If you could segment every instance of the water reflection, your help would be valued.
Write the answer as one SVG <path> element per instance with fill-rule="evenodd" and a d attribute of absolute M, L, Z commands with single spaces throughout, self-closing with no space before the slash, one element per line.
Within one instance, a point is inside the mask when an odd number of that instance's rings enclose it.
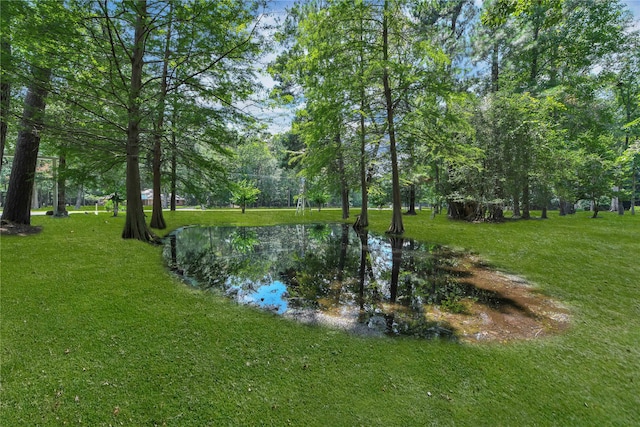
<path fill-rule="evenodd" d="M 461 257 L 445 247 L 397 237 L 379 236 L 365 231 L 359 234 L 345 224 L 258 227 L 188 227 L 177 230 L 168 237 L 163 254 L 171 268 L 193 286 L 221 292 L 241 303 L 254 305 L 300 321 L 328 323 L 364 334 L 381 334 L 455 338 L 455 330 L 446 322 L 430 320 L 426 313 L 430 307 L 463 314 L 470 300 L 498 308 L 507 306 L 519 308 L 513 302 L 490 291 L 479 289 L 464 281 L 464 271 L 458 267 Z"/>

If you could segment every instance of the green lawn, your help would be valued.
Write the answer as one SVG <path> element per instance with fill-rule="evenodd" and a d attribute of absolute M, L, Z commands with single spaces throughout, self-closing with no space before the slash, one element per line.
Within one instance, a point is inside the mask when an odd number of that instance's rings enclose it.
<path fill-rule="evenodd" d="M 364 339 L 334 330 L 301 325 L 185 287 L 164 269 L 160 247 L 119 239 L 125 216 L 71 214 L 70 218 L 32 217 L 32 223 L 44 227 L 40 234 L 28 237 L 4 236 L 0 238 L 1 271 L 0 308 L 1 321 L 0 426 L 71 425 L 184 426 L 253 425 L 298 426 L 547 425 L 636 425 L 640 424 L 640 218 L 606 213 L 593 221 L 585 211 L 562 219 L 552 212 L 550 219 L 488 224 L 451 223 L 443 215 L 432 220 L 426 210 L 415 217 L 405 217 L 406 235 L 475 251 L 498 268 L 524 276 L 571 309 L 572 327 L 565 334 L 540 340 L 505 344 L 462 344 L 401 339 Z M 166 212 L 169 230 L 185 224 L 267 224 L 340 219 L 339 210 L 325 210 L 297 218 L 292 210 L 249 210 L 242 216 L 238 210 Z M 391 211 L 371 211 L 372 230 L 385 231 Z"/>

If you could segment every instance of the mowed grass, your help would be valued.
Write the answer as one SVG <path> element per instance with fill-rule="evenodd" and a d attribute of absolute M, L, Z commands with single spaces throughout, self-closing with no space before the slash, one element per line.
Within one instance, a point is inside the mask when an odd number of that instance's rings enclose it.
<path fill-rule="evenodd" d="M 32 217 L 33 224 L 44 226 L 40 235 L 0 237 L 0 313 L 1 317 L 0 426 L 70 425 L 185 426 L 253 425 L 338 426 L 507 425 L 636 425 L 640 423 L 640 216 L 604 213 L 593 221 L 585 211 L 562 219 L 552 212 L 550 219 L 488 224 L 453 223 L 442 216 L 431 219 L 427 210 L 414 217 L 404 217 L 407 236 L 474 251 L 501 270 L 522 275 L 571 309 L 572 327 L 562 335 L 526 342 L 463 344 L 405 339 L 368 339 L 325 328 L 305 326 L 186 287 L 166 272 L 161 256 L 161 248 L 120 238 L 124 217 L 75 214 L 68 218 Z M 166 212 L 169 230 L 188 224 L 228 224 L 249 225 L 340 220 L 338 209 L 296 217 L 293 210 L 224 210 L 199 212 Z M 390 222 L 390 211 L 371 211 L 371 230 L 384 231 Z"/>

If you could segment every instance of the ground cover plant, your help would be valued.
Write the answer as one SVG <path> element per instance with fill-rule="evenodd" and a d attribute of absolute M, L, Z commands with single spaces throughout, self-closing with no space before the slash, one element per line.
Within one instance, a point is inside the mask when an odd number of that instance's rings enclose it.
<path fill-rule="evenodd" d="M 327 328 L 305 326 L 186 287 L 170 275 L 162 263 L 161 247 L 119 238 L 125 217 L 74 214 L 67 218 L 33 217 L 31 224 L 44 227 L 38 235 L 1 237 L 0 418 L 4 426 L 35 425 L 371 425 L 634 425 L 640 421 L 640 268 L 637 263 L 640 219 L 636 216 L 603 213 L 599 219 L 589 219 L 588 211 L 561 218 L 552 212 L 549 220 L 511 221 L 501 224 L 474 224 L 448 221 L 443 215 L 432 219 L 425 211 L 405 219 L 406 236 L 474 251 L 496 267 L 525 277 L 571 309 L 572 325 L 564 334 L 540 340 L 484 344 L 466 344 L 408 339 L 365 339 Z M 228 224 L 251 225 L 339 220 L 341 212 L 335 209 L 298 217 L 293 210 L 224 210 L 166 212 L 167 231 L 186 224 Z M 371 211 L 371 229 L 381 232 L 388 227 L 389 211 Z"/>

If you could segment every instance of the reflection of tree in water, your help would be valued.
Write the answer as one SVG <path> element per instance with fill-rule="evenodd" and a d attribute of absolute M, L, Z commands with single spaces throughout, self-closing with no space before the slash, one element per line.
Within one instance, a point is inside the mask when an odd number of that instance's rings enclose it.
<path fill-rule="evenodd" d="M 451 337 L 454 333 L 449 325 L 429 320 L 426 313 L 430 304 L 446 311 L 464 312 L 468 299 L 494 308 L 513 307 L 524 310 L 494 292 L 479 289 L 463 280 L 467 274 L 460 267 L 461 255 L 441 246 L 395 237 L 389 239 L 363 232 L 356 234 L 346 224 L 335 225 L 246 228 L 223 227 L 187 228 L 169 238 L 169 243 L 165 249 L 165 257 L 172 267 L 198 282 L 200 288 L 226 291 L 231 287 L 254 290 L 261 286 L 279 280 L 287 286 L 288 306 L 291 310 L 307 309 L 320 310 L 334 317 L 350 313 L 361 322 L 385 333 L 426 337 Z"/>
<path fill-rule="evenodd" d="M 230 244 L 234 251 L 238 253 L 247 254 L 254 251 L 255 247 L 259 244 L 258 236 L 256 232 L 252 230 L 248 230 L 245 228 L 241 228 L 231 233 L 230 238 Z"/>
<path fill-rule="evenodd" d="M 290 305 L 296 308 L 320 308 L 329 310 L 347 302 L 343 300 L 343 290 L 345 283 L 344 273 L 345 268 L 350 271 L 356 264 L 357 260 L 354 255 L 356 247 L 349 244 L 349 225 L 343 224 L 340 229 L 340 233 L 321 233 L 327 244 L 320 247 L 305 251 L 303 255 L 295 254 L 293 258 L 294 262 L 287 268 L 282 270 L 280 275 L 282 282 L 287 285 L 289 294 L 291 296 Z M 346 278 L 347 282 L 354 279 Z"/>

